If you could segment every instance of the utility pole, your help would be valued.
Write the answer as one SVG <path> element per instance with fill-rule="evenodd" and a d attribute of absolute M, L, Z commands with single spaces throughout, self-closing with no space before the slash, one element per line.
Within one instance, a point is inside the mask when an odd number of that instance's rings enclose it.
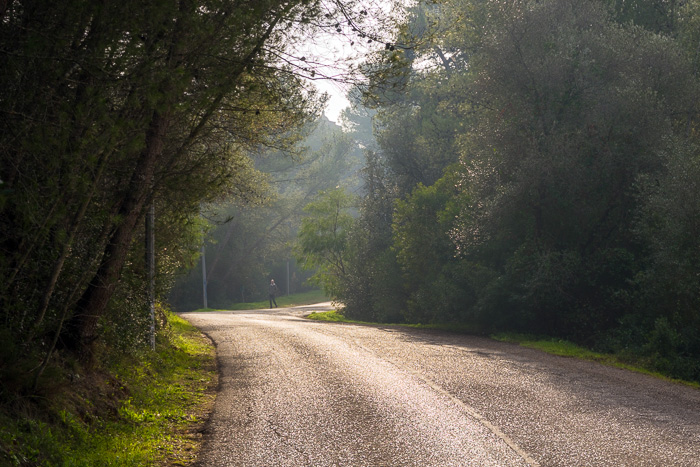
<path fill-rule="evenodd" d="M 208 309 L 207 296 L 207 281 L 206 264 L 205 249 L 205 245 L 203 244 L 201 249 L 202 255 L 201 253 L 202 261 L 202 269 L 203 291 L 203 307 Z"/>
<path fill-rule="evenodd" d="M 148 292 L 148 299 L 150 311 L 150 345 L 152 350 L 155 350 L 155 250 L 154 246 L 155 236 L 154 232 L 155 216 L 155 209 L 153 201 L 150 205 L 146 218 L 145 234 L 146 238 L 146 260 L 147 270 Z"/>
<path fill-rule="evenodd" d="M 287 296 L 291 295 L 290 294 L 290 263 L 289 256 L 291 253 L 291 251 L 288 252 L 288 257 L 286 266 L 287 280 Z M 289 230 L 288 234 L 291 238 L 292 228 L 292 224 L 291 220 L 288 220 L 287 222 Z"/>

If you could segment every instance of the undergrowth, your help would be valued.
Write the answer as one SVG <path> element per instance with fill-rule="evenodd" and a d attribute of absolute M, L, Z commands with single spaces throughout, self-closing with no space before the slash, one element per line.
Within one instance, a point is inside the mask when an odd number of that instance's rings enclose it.
<path fill-rule="evenodd" d="M 213 401 L 216 378 L 214 351 L 208 339 L 179 317 L 170 315 L 167 332 L 158 339 L 156 351 L 143 351 L 117 359 L 107 368 L 90 372 L 68 372 L 65 365 L 60 379 L 47 390 L 31 396 L 5 396 L 0 407 L 0 465 L 15 466 L 185 466 L 194 462 L 201 440 L 203 426 Z"/>

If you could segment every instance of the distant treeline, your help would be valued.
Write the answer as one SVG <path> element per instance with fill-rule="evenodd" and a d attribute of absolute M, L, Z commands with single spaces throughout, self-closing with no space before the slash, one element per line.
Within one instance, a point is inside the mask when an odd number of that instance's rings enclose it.
<path fill-rule="evenodd" d="M 362 152 L 356 142 L 337 125 L 324 117 L 297 131 L 302 137 L 296 146 L 294 158 L 275 151 L 269 151 L 254 157 L 256 168 L 265 174 L 269 188 L 268 197 L 262 202 L 252 203 L 247 200 L 227 200 L 209 206 L 205 213 L 206 217 L 215 221 L 206 235 L 205 254 L 193 267 L 177 278 L 167 300 L 177 312 L 203 308 L 203 265 L 206 269 L 207 305 L 211 308 L 225 308 L 235 303 L 267 300 L 271 278 L 276 281 L 280 294 L 295 293 L 318 288 L 306 281 L 312 273 L 300 270 L 291 251 L 306 204 L 320 192 L 339 185 L 352 192 L 359 184 L 358 171 L 363 161 Z"/>

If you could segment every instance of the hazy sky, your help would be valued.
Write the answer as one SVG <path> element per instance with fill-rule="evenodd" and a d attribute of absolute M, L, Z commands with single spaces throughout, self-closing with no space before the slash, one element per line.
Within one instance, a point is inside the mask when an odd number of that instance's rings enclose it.
<path fill-rule="evenodd" d="M 313 65 L 318 72 L 313 82 L 319 90 L 328 94 L 330 98 L 325 113 L 330 120 L 337 122 L 340 112 L 351 104 L 345 96 L 349 87 L 328 79 L 317 79 L 322 75 L 343 79 L 349 71 L 348 63 L 358 64 L 364 60 L 365 56 L 378 48 L 381 49 L 392 33 L 390 25 L 398 18 L 406 5 L 412 3 L 411 0 L 358 0 L 359 8 L 364 8 L 364 21 L 357 23 L 366 35 L 360 35 L 360 31 L 353 29 L 347 22 L 340 19 L 338 33 L 331 29 L 324 33 L 316 33 L 300 46 L 296 48 L 298 56 L 303 56 L 308 59 L 300 66 Z M 357 17 L 362 20 L 362 14 Z"/>
<path fill-rule="evenodd" d="M 350 105 L 350 103 L 345 96 L 345 91 L 337 84 L 327 80 L 319 80 L 314 82 L 318 89 L 329 94 L 330 98 L 325 111 L 325 115 L 332 121 L 339 123 L 338 119 L 341 111 Z"/>
<path fill-rule="evenodd" d="M 329 98 L 325 113 L 328 118 L 337 123 L 340 112 L 350 104 L 346 97 L 347 87 L 342 84 L 331 79 L 321 79 L 322 75 L 335 78 L 342 81 L 342 77 L 348 72 L 347 60 L 357 60 L 357 49 L 349 45 L 347 38 L 323 33 L 322 37 L 315 37 L 300 48 L 301 55 L 306 55 L 317 71 L 316 79 L 311 82 L 321 91 L 328 94 Z"/>

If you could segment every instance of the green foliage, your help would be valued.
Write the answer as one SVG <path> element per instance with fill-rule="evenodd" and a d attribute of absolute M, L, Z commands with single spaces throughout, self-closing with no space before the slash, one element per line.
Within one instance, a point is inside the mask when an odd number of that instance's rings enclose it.
<path fill-rule="evenodd" d="M 658 368 L 676 377 L 695 380 L 700 373 L 698 358 L 700 351 L 700 279 L 697 272 L 699 258 L 697 240 L 700 230 L 700 186 L 697 181 L 700 174 L 700 154 L 696 144 L 681 140 L 675 142 L 664 155 L 666 170 L 656 178 L 641 177 L 640 182 L 643 203 L 637 221 L 637 233 L 648 247 L 648 261 L 635 279 L 639 292 L 635 297 L 635 314 L 626 318 L 625 324 L 631 324 L 646 345 L 638 346 L 637 352 L 650 358 Z M 623 334 L 619 339 L 629 345 L 630 337 Z"/>
<path fill-rule="evenodd" d="M 259 199 L 229 200 L 214 204 L 203 214 L 213 222 L 205 244 L 206 255 L 208 304 L 215 308 L 230 308 L 234 302 L 248 302 L 267 298 L 267 284 L 274 278 L 282 290 L 294 293 L 307 289 L 306 281 L 311 274 L 298 267 L 290 249 L 298 230 L 304 207 L 319 191 L 344 186 L 350 190 L 357 183 L 354 174 L 360 161 L 356 143 L 337 125 L 322 116 L 316 122 L 298 131 L 303 138 L 287 151 L 268 151 L 255 155 L 255 168 L 265 175 L 262 185 L 268 190 Z M 181 268 L 190 271 L 177 280 L 177 285 L 168 296 L 176 310 L 189 310 L 201 307 L 202 287 L 202 266 L 193 262 Z"/>
<path fill-rule="evenodd" d="M 317 200 L 307 205 L 304 210 L 308 217 L 303 217 L 298 237 L 298 243 L 295 248 L 295 253 L 302 268 L 316 270 L 311 279 L 316 284 L 321 286 L 327 295 L 334 299 L 338 298 L 342 281 L 347 273 L 345 264 L 346 260 L 348 243 L 348 234 L 353 224 L 354 220 L 350 211 L 354 206 L 354 199 L 342 189 L 337 189 L 320 193 Z"/>
<path fill-rule="evenodd" d="M 642 26 L 654 32 L 670 34 L 675 32 L 677 28 L 677 24 L 682 14 L 682 8 L 685 2 L 674 0 L 606 0 L 610 4 L 616 19 L 623 23 L 631 23 Z"/>
<path fill-rule="evenodd" d="M 290 129 L 301 126 L 319 112 L 322 99 L 290 68 L 275 58 L 310 26 L 302 26 L 301 15 L 320 14 L 319 2 L 258 1 L 254 7 L 215 0 L 191 4 L 123 1 L 89 2 L 77 0 L 60 5 L 17 0 L 4 5 L 0 25 L 0 159 L 0 321 L 38 378 L 52 357 L 57 343 L 88 361 L 93 358 L 99 338 L 132 349 L 142 343 L 148 313 L 144 298 L 146 273 L 143 259 L 144 217 L 152 204 L 156 210 L 157 262 L 156 293 L 163 297 L 181 266 L 192 262 L 201 243 L 200 205 L 230 197 L 249 200 L 262 198 L 265 184 L 250 155 L 264 147 L 287 148 L 299 138 Z"/>
<path fill-rule="evenodd" d="M 389 52 L 372 57 L 367 69 L 397 68 L 403 75 L 395 76 L 388 91 L 374 82 L 375 128 L 380 151 L 368 160 L 360 217 L 350 238 L 346 287 L 342 297 L 348 318 L 418 322 L 463 322 L 485 331 L 510 330 L 556 336 L 645 361 L 644 365 L 678 377 L 697 380 L 700 357 L 697 257 L 698 220 L 697 119 L 697 34 L 698 2 L 581 2 L 569 0 L 506 2 L 449 1 L 416 5 L 398 29 L 397 41 L 413 45 L 395 62 Z"/>
<path fill-rule="evenodd" d="M 646 276 L 642 278 L 645 287 L 654 287 L 655 293 L 662 295 L 667 306 L 657 303 L 664 310 L 664 314 L 669 315 L 675 310 L 689 310 L 698 308 L 700 298 L 697 293 L 700 288 L 700 279 L 696 273 L 700 258 L 700 252 L 697 247 L 697 240 L 700 233 L 700 185 L 697 180 L 700 175 L 700 150 L 695 143 L 679 142 L 664 153 L 666 161 L 666 171 L 654 179 L 647 177 L 639 179 L 644 191 L 643 204 L 637 226 L 638 233 L 650 247 L 651 258 L 652 262 Z"/>
<path fill-rule="evenodd" d="M 197 448 L 187 436 L 187 430 L 202 426 L 204 416 L 212 402 L 216 376 L 213 349 L 208 340 L 181 318 L 169 315 L 169 339 L 159 339 L 157 352 L 122 357 L 107 373 L 75 374 L 70 387 L 62 387 L 42 401 L 24 401 L 13 406 L 4 405 L 0 415 L 0 461 L 3 465 L 72 466 L 91 466 L 172 465 L 176 461 L 184 464 L 194 460 Z"/>
<path fill-rule="evenodd" d="M 359 209 L 359 217 L 354 223 L 348 235 L 346 263 L 346 272 L 341 283 L 339 299 L 345 306 L 344 312 L 349 318 L 367 321 L 401 321 L 402 311 L 405 301 L 402 277 L 395 253 L 390 249 L 391 241 L 391 223 L 395 191 L 389 179 L 386 165 L 374 152 L 366 152 L 367 165 L 364 170 L 364 197 Z"/>
<path fill-rule="evenodd" d="M 462 160 L 466 168 L 462 185 L 472 200 L 460 214 L 455 237 L 463 257 L 486 265 L 498 273 L 492 297 L 485 296 L 478 305 L 499 324 L 538 332 L 555 333 L 582 340 L 617 326 L 617 320 L 631 309 L 630 296 L 636 292 L 628 286 L 639 269 L 640 246 L 634 235 L 632 215 L 637 206 L 636 181 L 640 174 L 657 174 L 663 168 L 658 154 L 666 147 L 665 135 L 673 132 L 674 114 L 685 107 L 681 95 L 694 90 L 686 62 L 668 51 L 674 47 L 671 41 L 630 26 L 623 28 L 609 20 L 605 10 L 591 2 L 542 2 L 499 7 L 494 10 L 493 33 L 480 44 L 472 90 L 479 96 L 479 122 L 462 137 Z M 647 72 L 650 62 L 655 68 L 671 70 L 672 81 Z"/>
<path fill-rule="evenodd" d="M 405 317 L 408 322 L 430 323 L 437 319 L 443 321 L 456 321 L 464 318 L 462 311 L 473 305 L 476 299 L 464 269 L 455 256 L 453 243 L 449 233 L 454 227 L 454 221 L 459 211 L 459 201 L 456 186 L 458 182 L 457 167 L 451 167 L 446 170 L 446 175 L 429 188 L 419 184 L 411 195 L 402 200 L 397 200 L 392 225 L 392 248 L 401 267 L 405 290 L 409 297 L 406 304 Z"/>

